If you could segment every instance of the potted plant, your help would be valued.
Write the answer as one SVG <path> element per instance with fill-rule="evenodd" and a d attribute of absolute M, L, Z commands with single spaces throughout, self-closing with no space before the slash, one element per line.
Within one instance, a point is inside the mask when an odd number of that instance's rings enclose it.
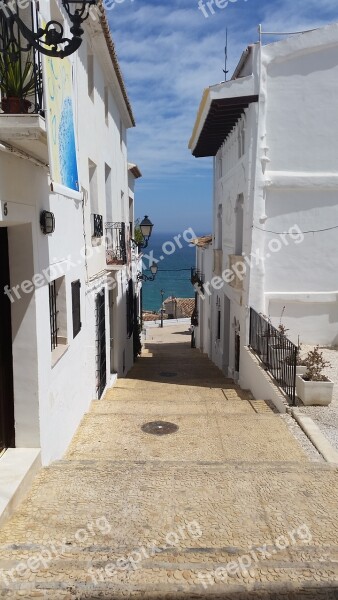
<path fill-rule="evenodd" d="M 16 58 L 15 52 L 11 53 L 9 50 L 8 54 L 0 55 L 0 89 L 2 94 L 1 107 L 4 113 L 9 114 L 27 114 L 32 103 L 26 98 L 34 93 L 35 87 L 35 81 L 34 64 L 29 53 L 24 62 Z"/>
<path fill-rule="evenodd" d="M 296 376 L 296 391 L 298 396 L 305 406 L 318 405 L 325 406 L 330 404 L 332 400 L 334 382 L 327 377 L 323 372 L 324 369 L 331 366 L 329 362 L 324 360 L 323 354 L 319 349 L 318 345 L 308 353 L 305 359 L 306 366 L 306 370 L 305 374 Z"/>

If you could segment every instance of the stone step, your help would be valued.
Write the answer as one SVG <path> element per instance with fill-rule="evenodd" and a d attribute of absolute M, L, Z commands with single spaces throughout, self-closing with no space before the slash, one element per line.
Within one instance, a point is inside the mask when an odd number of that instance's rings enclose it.
<path fill-rule="evenodd" d="M 86 592 L 106 592 L 113 591 L 120 594 L 138 590 L 144 594 L 153 590 L 172 593 L 179 592 L 198 594 L 202 597 L 216 591 L 235 592 L 235 587 L 253 584 L 259 589 L 259 583 L 265 583 L 265 588 L 271 584 L 285 584 L 293 580 L 297 581 L 298 586 L 307 586 L 311 577 L 313 587 L 331 583 L 332 588 L 338 573 L 338 547 L 327 548 L 324 559 L 320 550 L 301 544 L 295 553 L 290 546 L 286 552 L 272 546 L 260 551 L 231 548 L 190 548 L 173 555 L 165 551 L 150 559 L 145 558 L 153 550 L 148 546 L 132 549 L 122 548 L 117 552 L 108 547 L 99 549 L 94 546 L 90 549 L 59 549 L 64 554 L 58 554 L 59 547 L 33 545 L 29 548 L 15 550 L 8 548 L 11 552 L 11 559 L 4 559 L 0 579 L 3 591 L 24 590 L 27 594 L 35 590 L 71 590 L 77 593 Z M 272 559 L 263 557 L 274 553 Z"/>
<path fill-rule="evenodd" d="M 46 597 L 70 599 L 75 598 L 112 598 L 116 599 L 129 598 L 143 599 L 206 598 L 219 599 L 242 598 L 279 598 L 277 594 L 283 590 L 282 598 L 305 598 L 314 600 L 318 598 L 336 598 L 336 581 L 338 573 L 337 564 L 330 561 L 315 560 L 309 555 L 310 563 L 299 563 L 291 561 L 269 561 L 255 562 L 248 568 L 236 562 L 236 558 L 220 560 L 205 566 L 204 561 L 205 553 L 201 553 L 200 559 L 193 563 L 192 557 L 185 557 L 184 562 L 172 563 L 165 561 L 141 566 L 137 563 L 123 570 L 116 567 L 116 557 L 107 555 L 100 560 L 93 555 L 84 560 L 74 561 L 64 558 L 58 561 L 52 560 L 47 573 L 42 571 L 32 572 L 28 566 L 27 571 L 21 570 L 21 576 L 16 577 L 15 564 L 8 577 L 7 569 L 2 576 L 2 591 L 4 595 L 15 593 L 19 597 L 38 597 L 39 593 Z M 20 563 L 25 567 L 25 559 Z"/>
<path fill-rule="evenodd" d="M 143 410 L 138 414 L 131 411 L 118 414 L 114 412 L 102 413 L 98 412 L 86 414 L 68 449 L 66 457 L 70 459 L 114 458 L 123 461 L 131 461 L 137 456 L 142 460 L 163 461 L 169 457 L 174 461 L 180 459 L 185 462 L 209 460 L 217 460 L 221 462 L 238 459 L 240 453 L 243 460 L 254 461 L 268 460 L 285 461 L 290 455 L 294 460 L 305 461 L 306 457 L 298 442 L 291 436 L 284 421 L 271 411 L 266 414 L 257 414 L 254 410 L 250 409 L 239 416 L 236 412 L 236 406 L 226 413 L 226 401 L 218 403 L 217 425 L 215 422 L 214 410 L 203 406 L 192 414 L 181 414 L 174 411 L 166 413 L 165 409 L 148 414 L 146 402 Z M 156 437 L 143 432 L 142 426 L 153 419 L 174 422 L 179 429 L 172 435 Z M 246 409 L 250 406 L 244 401 L 237 402 L 243 402 Z M 240 449 L 238 445 L 239 435 L 241 439 Z"/>

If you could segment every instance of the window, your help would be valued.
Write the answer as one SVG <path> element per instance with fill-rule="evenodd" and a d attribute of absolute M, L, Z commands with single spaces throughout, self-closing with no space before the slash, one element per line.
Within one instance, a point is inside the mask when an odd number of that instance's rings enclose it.
<path fill-rule="evenodd" d="M 73 330 L 73 340 L 77 336 L 80 331 L 82 326 L 81 319 L 81 311 L 80 294 L 81 284 L 80 279 L 71 283 L 72 297 L 72 308 Z"/>
<path fill-rule="evenodd" d="M 50 339 L 52 355 L 58 357 L 62 355 L 63 351 L 62 347 L 67 346 L 67 318 L 66 295 L 66 290 L 65 277 L 63 276 L 49 283 L 49 298 L 50 320 Z"/>
<path fill-rule="evenodd" d="M 88 89 L 88 94 L 92 101 L 93 99 L 94 101 L 94 57 L 90 50 L 88 50 L 87 57 L 87 67 Z"/>

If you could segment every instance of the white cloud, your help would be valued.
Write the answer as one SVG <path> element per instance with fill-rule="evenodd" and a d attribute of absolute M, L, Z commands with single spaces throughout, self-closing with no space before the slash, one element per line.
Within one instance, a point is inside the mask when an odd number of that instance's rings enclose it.
<path fill-rule="evenodd" d="M 197 8 L 197 0 L 173 0 L 170 6 L 155 4 L 147 0 L 126 1 L 108 13 L 117 50 L 136 118 L 138 128 L 130 133 L 129 158 L 139 164 L 145 176 L 160 177 L 165 173 L 181 175 L 186 171 L 187 175 L 210 164 L 192 158 L 187 148 L 203 89 L 208 86 L 223 80 L 225 29 L 229 25 L 229 67 L 232 72 L 246 46 L 257 41 L 257 20 L 261 19 L 264 29 L 285 30 L 306 29 L 322 25 L 332 19 L 336 11 L 336 0 L 321 0 L 319 12 L 318 0 L 274 0 L 274 4 L 265 0 L 239 0 L 208 19 L 204 18 Z"/>

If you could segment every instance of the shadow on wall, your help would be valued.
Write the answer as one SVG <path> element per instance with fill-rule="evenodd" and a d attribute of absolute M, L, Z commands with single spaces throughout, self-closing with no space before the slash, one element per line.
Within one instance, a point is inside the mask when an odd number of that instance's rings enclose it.
<path fill-rule="evenodd" d="M 284 304 L 286 307 L 282 318 L 282 322 L 288 330 L 287 336 L 293 343 L 298 344 L 298 336 L 301 343 L 311 345 L 323 345 L 336 346 L 338 343 L 338 302 L 325 303 L 301 302 L 285 303 L 285 301 L 270 301 L 269 308 L 269 316 L 274 326 L 278 327 L 283 309 Z"/>

